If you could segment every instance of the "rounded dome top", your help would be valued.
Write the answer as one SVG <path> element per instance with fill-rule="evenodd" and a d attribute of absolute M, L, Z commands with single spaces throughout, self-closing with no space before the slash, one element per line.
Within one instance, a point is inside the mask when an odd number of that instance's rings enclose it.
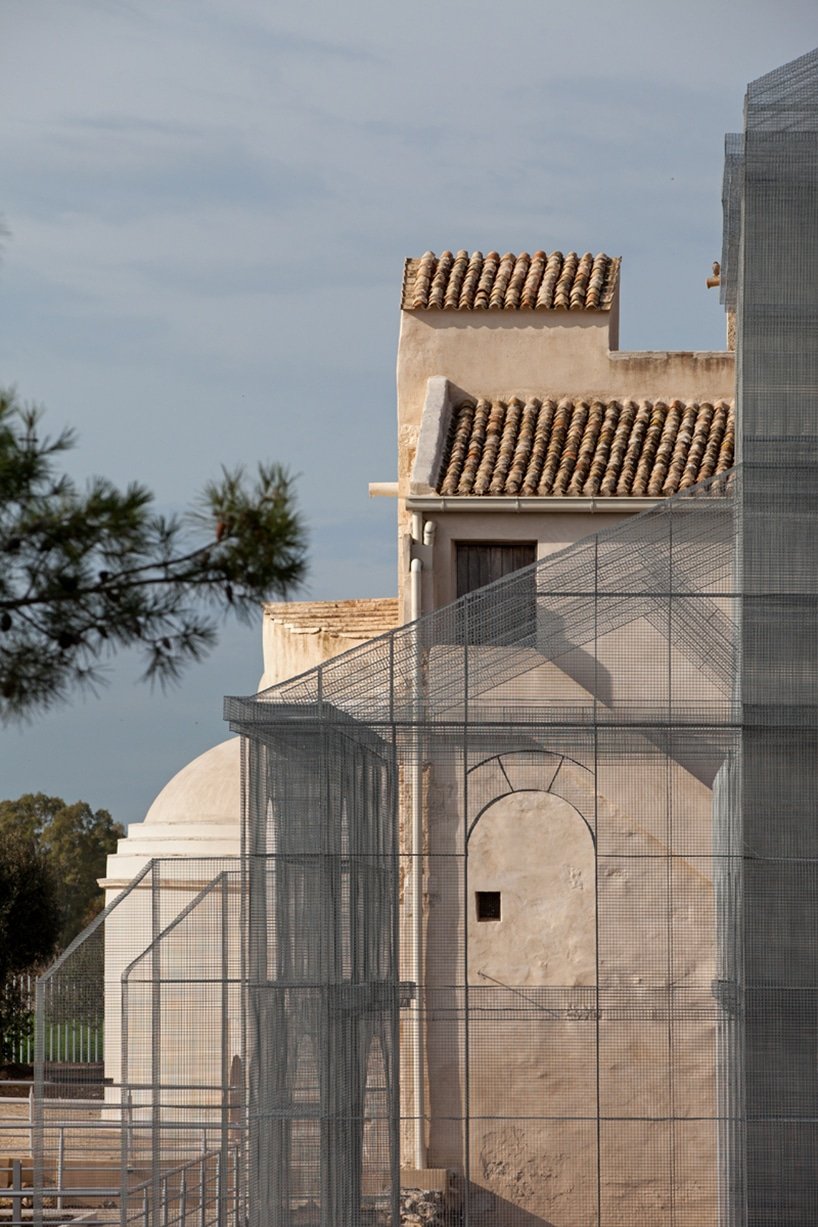
<path fill-rule="evenodd" d="M 183 767 L 162 789 L 152 803 L 144 820 L 145 824 L 199 822 L 240 824 L 241 804 L 241 738 L 236 736 L 214 746 Z"/>

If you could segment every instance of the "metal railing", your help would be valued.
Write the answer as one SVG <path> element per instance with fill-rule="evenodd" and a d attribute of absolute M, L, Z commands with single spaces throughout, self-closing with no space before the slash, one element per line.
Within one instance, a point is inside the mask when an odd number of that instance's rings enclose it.
<path fill-rule="evenodd" d="M 236 1226 L 240 1223 L 240 1148 L 235 1142 L 225 1153 L 222 1149 L 206 1149 L 198 1156 L 161 1173 L 158 1181 L 159 1197 L 159 1213 L 153 1213 L 152 1199 L 157 1182 L 151 1177 L 128 1190 L 129 1209 L 125 1220 L 139 1227 L 208 1227 L 213 1223 Z"/>
<path fill-rule="evenodd" d="M 16 1153 L 0 1163 L 0 1176 L 6 1171 L 7 1187 L 0 1186 L 0 1221 L 17 1227 L 37 1216 L 32 1208 L 36 1199 L 42 1220 L 70 1222 L 93 1211 L 96 1224 L 131 1224 L 135 1227 L 237 1227 L 241 1218 L 241 1130 L 233 1125 L 226 1146 L 220 1129 L 212 1123 L 167 1122 L 162 1129 L 184 1135 L 188 1147 L 198 1137 L 198 1153 L 131 1182 L 140 1172 L 121 1172 L 120 1157 L 123 1136 L 153 1129 L 151 1122 L 128 1119 L 54 1120 L 43 1126 L 50 1139 L 44 1155 L 44 1169 L 54 1174 L 38 1189 L 33 1188 L 32 1137 L 32 1119 L 0 1120 L 0 1154 Z M 70 1109 L 100 1109 L 99 1101 L 71 1102 Z M 27 1140 L 29 1155 L 22 1154 L 21 1137 Z M 89 1145 L 88 1132 L 98 1136 L 99 1143 Z M 10 1216 L 2 1210 L 3 1201 L 10 1203 Z"/>
<path fill-rule="evenodd" d="M 43 1034 L 43 1059 L 50 1062 L 63 1062 L 75 1064 L 94 1064 L 103 1060 L 103 1027 L 101 1017 L 95 1021 L 89 1021 L 86 1017 L 49 1023 Z M 34 1022 L 36 974 L 28 972 L 11 977 L 9 991 L 18 997 L 22 1013 L 30 1016 L 28 1023 L 20 1021 L 10 1042 L 8 1058 L 24 1065 L 32 1065 L 35 1059 L 35 1045 Z"/>

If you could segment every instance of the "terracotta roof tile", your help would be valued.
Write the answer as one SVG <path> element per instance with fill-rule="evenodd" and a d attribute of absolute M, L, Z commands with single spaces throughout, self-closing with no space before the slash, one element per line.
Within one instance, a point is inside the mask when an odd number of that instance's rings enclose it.
<path fill-rule="evenodd" d="M 721 399 L 715 402 L 651 401 L 529 397 L 525 402 L 518 398 L 465 400 L 454 410 L 437 492 L 444 495 L 666 497 L 731 467 L 734 455 L 735 423 L 732 403 Z"/>
<path fill-rule="evenodd" d="M 461 250 L 455 253 L 444 251 L 439 257 L 429 250 L 421 258 L 405 260 L 401 306 L 406 310 L 517 310 L 522 309 L 607 310 L 611 308 L 618 279 L 620 260 L 601 253 L 597 255 L 538 251 L 533 254 L 508 252 L 501 256 L 495 250 L 485 254 Z"/>

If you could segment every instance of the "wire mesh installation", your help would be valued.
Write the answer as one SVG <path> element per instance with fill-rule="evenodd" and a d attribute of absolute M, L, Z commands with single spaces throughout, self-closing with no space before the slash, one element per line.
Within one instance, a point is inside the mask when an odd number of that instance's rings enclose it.
<path fill-rule="evenodd" d="M 815 397 L 818 381 L 818 52 L 750 86 L 744 137 L 728 142 L 725 182 L 725 302 L 738 306 L 740 457 L 736 470 L 287 684 L 248 700 L 227 700 L 227 715 L 250 745 L 246 838 L 260 864 L 249 879 L 251 940 L 260 901 L 274 892 L 283 943 L 329 947 L 333 957 L 303 962 L 301 987 L 329 1004 L 306 1024 L 282 968 L 267 962 L 265 993 L 278 1001 L 291 1052 L 309 1034 L 329 1056 L 308 1111 L 288 1074 L 250 1119 L 251 1145 L 277 1158 L 271 1185 L 250 1171 L 250 1199 L 273 1224 L 363 1222 L 390 1209 L 370 1197 L 384 1171 L 363 1152 L 369 1077 L 358 1038 L 373 990 L 347 952 L 376 924 L 391 948 L 384 898 L 369 915 L 367 897 L 349 886 L 364 863 L 343 832 L 381 825 L 382 848 L 398 847 L 398 908 L 404 933 L 399 966 L 385 967 L 383 1034 L 397 1034 L 391 1011 L 403 999 L 399 1046 L 387 1051 L 385 1108 L 400 1100 L 400 1134 L 377 1122 L 406 1183 L 437 1167 L 458 1173 L 463 1222 L 491 1224 L 807 1224 L 818 1212 L 816 1113 L 816 855 L 814 830 L 818 657 L 818 438 Z M 308 1120 L 316 1123 L 315 1177 L 309 1187 L 297 1184 Z M 314 889 L 295 885 L 291 868 L 313 855 L 324 859 Z M 347 764 L 357 758 L 377 765 L 377 787 Z M 424 836 L 420 852 L 410 832 L 417 820 Z"/>
<path fill-rule="evenodd" d="M 731 1222 L 811 1224 L 818 1214 L 818 1069 L 815 1061 L 818 1008 L 818 947 L 814 938 L 818 905 L 818 845 L 815 818 L 818 735 L 818 407 L 818 54 L 817 50 L 753 83 L 748 89 L 742 180 L 743 220 L 738 367 L 743 473 L 741 562 L 743 575 L 742 641 L 744 906 L 742 995 L 744 1024 L 745 1166 L 735 1165 L 732 1179 L 747 1203 Z"/>
<path fill-rule="evenodd" d="M 390 1221 L 389 1181 L 402 1166 L 404 1185 L 442 1167 L 461 1175 L 461 1214 L 471 1223 L 590 1222 L 715 1223 L 720 1193 L 719 1159 L 730 1121 L 727 1053 L 737 1024 L 727 952 L 735 949 L 741 849 L 731 807 L 740 737 L 737 695 L 736 474 L 729 474 L 534 566 L 258 697 L 227 701 L 231 722 L 248 738 L 247 834 L 250 946 L 265 946 L 251 1026 L 281 1037 L 249 1117 L 250 1147 L 267 1158 L 249 1169 L 250 1206 L 270 1224 Z M 323 1073 L 310 1066 L 311 1097 L 299 1081 L 302 1048 L 326 1056 Z M 426 841 L 420 856 L 410 855 L 410 818 L 420 811 Z M 413 966 L 410 935 L 420 918 L 423 959 Z M 399 964 L 393 954 L 396 907 L 405 936 Z M 422 918 L 411 915 L 417 873 L 422 874 Z M 726 821 L 714 825 L 714 796 L 720 797 Z M 399 1060 L 401 1129 L 394 1128 Z"/>
<path fill-rule="evenodd" d="M 37 983 L 35 1090 L 31 1127 L 34 1162 L 34 1221 L 93 1212 L 95 1223 L 136 1223 L 143 1227 L 239 1223 L 243 1216 L 244 1058 L 241 993 L 242 880 L 239 860 L 179 859 L 150 862 Z M 95 1045 L 78 1042 L 91 1031 Z M 66 1047 L 66 1035 L 79 1041 Z"/>
<path fill-rule="evenodd" d="M 818 747 L 818 346 L 818 51 L 749 86 L 744 136 L 729 143 L 725 180 L 725 301 L 737 304 L 739 452 L 738 467 L 259 696 L 226 699 L 226 716 L 244 739 L 242 860 L 151 862 L 38 986 L 34 1220 L 72 1200 L 126 1226 L 397 1227 L 411 1189 L 440 1190 L 440 1215 L 455 1227 L 806 1227 L 818 1219 L 818 943 L 818 847 L 815 818 Z M 102 1034 L 103 1061 L 55 1059 L 48 1037 L 75 1028 Z"/>

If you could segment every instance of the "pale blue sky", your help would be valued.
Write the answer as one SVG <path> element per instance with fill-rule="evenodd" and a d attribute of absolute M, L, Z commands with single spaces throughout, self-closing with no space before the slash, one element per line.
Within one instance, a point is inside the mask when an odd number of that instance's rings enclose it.
<path fill-rule="evenodd" d="M 740 128 L 745 83 L 818 44 L 818 8 L 812 0 L 726 2 L 479 0 L 275 4 L 266 0 L 3 0 L 0 4 L 0 211 L 10 232 L 0 270 L 0 380 L 48 407 L 51 429 L 72 423 L 81 435 L 72 471 L 147 482 L 164 506 L 182 508 L 220 465 L 276 458 L 292 467 L 312 536 L 308 596 L 320 598 L 392 594 L 396 590 L 393 504 L 367 498 L 367 481 L 394 477 L 394 372 L 402 259 L 430 248 L 603 250 L 622 257 L 622 348 L 717 348 L 723 343 L 723 314 L 703 282 L 720 250 L 722 134 Z M 136 662 L 120 661 L 105 692 L 0 735 L 0 797 L 38 789 L 107 806 L 123 821 L 140 819 L 157 789 L 186 761 L 223 737 L 221 695 L 253 691 L 261 671 L 259 631 L 227 625 L 218 651 L 166 697 L 136 683 Z"/>

